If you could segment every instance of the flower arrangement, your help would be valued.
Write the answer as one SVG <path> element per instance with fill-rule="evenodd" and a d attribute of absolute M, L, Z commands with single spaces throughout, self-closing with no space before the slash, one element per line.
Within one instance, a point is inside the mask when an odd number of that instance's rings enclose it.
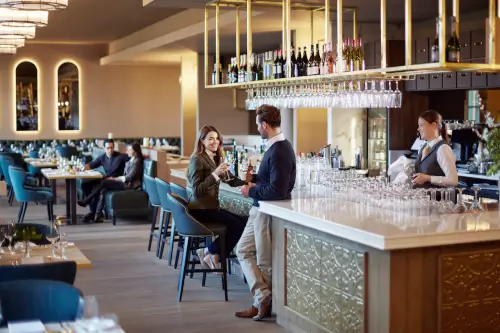
<path fill-rule="evenodd" d="M 493 175 L 497 174 L 500 170 L 500 127 L 495 127 L 489 133 L 487 137 L 487 146 L 490 156 L 492 163 L 488 171 L 488 175 Z"/>
<path fill-rule="evenodd" d="M 477 132 L 478 136 L 486 141 L 487 147 L 492 163 L 488 171 L 488 175 L 493 175 L 497 174 L 500 170 L 500 123 L 496 123 L 490 112 L 485 109 L 485 105 L 482 103 L 482 99 L 478 92 L 477 96 L 477 100 L 479 105 L 480 111 L 483 115 L 488 129 L 481 135 Z"/>

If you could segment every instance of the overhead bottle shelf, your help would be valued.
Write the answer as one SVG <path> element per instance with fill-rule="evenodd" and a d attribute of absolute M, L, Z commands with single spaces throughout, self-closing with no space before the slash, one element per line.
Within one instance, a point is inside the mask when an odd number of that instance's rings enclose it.
<path fill-rule="evenodd" d="M 332 85 L 336 89 L 355 81 L 355 85 L 366 86 L 365 82 L 412 80 L 417 75 L 455 71 L 500 72 L 497 58 L 500 52 L 495 41 L 498 17 L 496 0 L 489 0 L 489 16 L 486 22 L 487 39 L 485 47 L 486 51 L 486 63 L 460 63 L 459 26 L 459 0 L 453 0 L 451 43 L 446 41 L 446 0 L 438 0 L 439 7 L 436 36 L 433 48 L 437 52 L 432 63 L 412 64 L 413 45 L 412 30 L 412 0 L 405 0 L 405 65 L 394 67 L 387 66 L 386 0 L 380 0 L 380 68 L 365 70 L 361 63 L 356 65 L 356 61 L 363 61 L 363 49 L 358 38 L 357 15 L 357 8 L 343 7 L 343 0 L 336 0 L 336 6 L 331 6 L 329 0 L 325 0 L 324 5 L 313 4 L 290 0 L 275 1 L 269 0 L 215 0 L 205 6 L 205 88 L 232 88 L 247 89 L 278 87 L 296 87 L 300 90 L 309 85 L 315 85 L 319 90 Z M 258 7 L 262 12 L 271 7 L 282 7 L 282 47 L 283 55 L 277 54 L 271 57 L 281 68 L 276 71 L 280 74 L 270 77 L 260 72 L 257 62 L 261 65 L 267 57 L 255 56 L 253 52 L 252 27 L 253 8 Z M 316 44 L 316 56 L 311 49 L 311 58 L 303 60 L 310 65 L 313 64 L 311 72 L 307 71 L 310 75 L 298 76 L 294 50 L 292 44 L 290 15 L 292 10 L 305 10 L 311 12 L 311 28 L 314 12 L 324 12 L 324 45 L 323 59 L 319 55 L 318 44 Z M 220 8 L 233 9 L 236 16 L 236 55 L 232 62 L 232 69 L 228 70 L 227 80 L 223 80 L 222 74 L 220 48 Z M 209 25 L 209 12 L 215 8 L 215 64 L 213 73 L 209 73 Z M 247 39 L 246 54 L 240 55 L 240 9 L 246 9 L 246 35 Z M 343 13 L 353 14 L 353 42 L 344 41 L 343 30 Z M 330 14 L 336 12 L 336 22 L 337 46 L 334 51 L 331 47 Z M 332 57 L 335 62 L 333 66 L 326 64 L 328 57 Z M 352 57 L 355 62 L 347 60 Z"/>

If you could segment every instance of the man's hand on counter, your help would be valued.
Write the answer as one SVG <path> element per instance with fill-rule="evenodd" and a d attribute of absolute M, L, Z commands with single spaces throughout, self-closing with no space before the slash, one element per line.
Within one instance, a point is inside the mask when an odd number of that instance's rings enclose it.
<path fill-rule="evenodd" d="M 248 185 L 243 185 L 245 186 L 240 187 L 240 193 L 241 193 L 243 197 L 248 198 L 249 194 L 249 189 L 255 186 L 257 184 L 249 182 Z"/>

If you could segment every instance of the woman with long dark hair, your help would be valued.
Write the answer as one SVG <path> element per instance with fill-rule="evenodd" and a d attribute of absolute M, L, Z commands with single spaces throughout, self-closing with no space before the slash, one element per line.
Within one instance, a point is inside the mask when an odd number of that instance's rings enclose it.
<path fill-rule="evenodd" d="M 458 176 L 456 166 L 456 159 L 450 146 L 446 125 L 442 120 L 442 116 L 437 112 L 433 110 L 427 110 L 421 114 L 418 120 L 418 129 L 421 139 L 425 140 L 426 144 L 421 149 L 415 163 L 415 170 L 416 172 L 412 181 L 415 187 L 428 188 L 437 187 L 456 186 L 458 183 Z"/>
<path fill-rule="evenodd" d="M 99 199 L 94 222 L 102 222 L 104 217 L 103 211 L 104 207 L 104 201 L 106 192 L 111 190 L 113 191 L 136 190 L 142 188 L 143 174 L 143 165 L 144 157 L 142 153 L 141 146 L 137 143 L 132 143 L 127 146 L 127 154 L 130 160 L 126 162 L 123 176 L 113 178 L 111 177 L 105 179 L 93 190 L 91 194 L 81 201 L 78 201 L 78 205 L 84 207 L 88 205 L 92 198 L 99 195 Z"/>
<path fill-rule="evenodd" d="M 193 154 L 191 156 L 188 172 L 188 181 L 192 188 L 193 193 L 189 200 L 188 207 L 189 213 L 201 223 L 208 222 L 215 222 L 226 225 L 227 229 L 225 248 L 228 256 L 236 245 L 243 231 L 246 224 L 247 217 L 242 217 L 220 208 L 218 196 L 219 196 L 219 185 L 221 180 L 232 186 L 239 186 L 245 183 L 238 179 L 228 180 L 233 178 L 228 169 L 228 165 L 223 162 L 223 151 L 222 144 L 223 140 L 219 131 L 214 126 L 203 126 L 200 130 Z M 197 254 L 200 259 L 203 268 L 210 268 L 215 269 L 218 265 L 221 248 L 219 238 L 217 238 L 210 247 L 197 250 Z"/>

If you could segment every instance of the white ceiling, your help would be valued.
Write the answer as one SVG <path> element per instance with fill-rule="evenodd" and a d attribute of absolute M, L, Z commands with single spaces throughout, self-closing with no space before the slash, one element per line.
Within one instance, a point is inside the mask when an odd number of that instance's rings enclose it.
<path fill-rule="evenodd" d="M 154 8 L 142 6 L 142 0 L 70 0 L 69 5 L 67 9 L 59 12 L 51 12 L 49 15 L 49 23 L 47 27 L 37 28 L 37 35 L 33 42 L 35 43 L 46 42 L 69 43 L 107 43 L 126 36 L 136 31 L 177 13 L 183 10 L 178 8 Z"/>

